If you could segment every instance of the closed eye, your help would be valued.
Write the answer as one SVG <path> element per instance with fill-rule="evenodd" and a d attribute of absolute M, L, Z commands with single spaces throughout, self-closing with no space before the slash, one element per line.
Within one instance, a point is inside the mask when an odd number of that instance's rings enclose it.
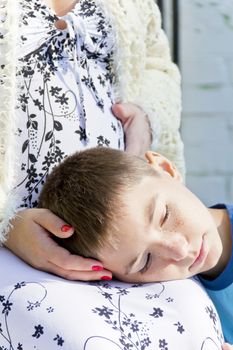
<path fill-rule="evenodd" d="M 143 274 L 144 273 L 148 270 L 151 264 L 152 259 L 151 257 L 151 253 L 148 253 L 147 255 L 147 259 L 145 264 L 144 266 L 139 272 Z"/>
<path fill-rule="evenodd" d="M 170 214 L 170 210 L 168 206 L 166 205 L 165 209 L 165 213 L 163 218 L 162 219 L 161 226 L 163 226 L 166 222 Z"/>

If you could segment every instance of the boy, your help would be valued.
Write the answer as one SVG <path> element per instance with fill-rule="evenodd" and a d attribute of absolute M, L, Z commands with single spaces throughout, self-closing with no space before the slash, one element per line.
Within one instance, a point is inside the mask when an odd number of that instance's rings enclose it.
<path fill-rule="evenodd" d="M 147 162 L 141 159 L 120 151 L 104 148 L 96 148 L 77 153 L 69 157 L 52 172 L 43 188 L 40 197 L 40 206 L 48 208 L 74 227 L 75 233 L 70 238 L 62 240 L 57 238 L 58 242 L 63 246 L 69 249 L 72 253 L 99 259 L 107 269 L 111 270 L 114 276 L 121 280 L 129 282 L 152 282 L 187 278 L 198 274 L 201 280 L 214 302 L 221 318 L 224 334 L 227 341 L 233 343 L 233 307 L 231 303 L 233 292 L 232 224 L 233 220 L 233 206 L 220 205 L 214 208 L 206 208 L 195 195 L 190 192 L 182 183 L 181 176 L 169 160 L 154 152 L 146 152 Z"/>

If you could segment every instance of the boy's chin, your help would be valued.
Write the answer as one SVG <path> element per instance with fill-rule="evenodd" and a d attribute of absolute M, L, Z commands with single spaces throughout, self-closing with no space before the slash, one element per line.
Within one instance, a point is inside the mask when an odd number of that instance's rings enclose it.
<path fill-rule="evenodd" d="M 225 266 L 223 263 L 221 257 L 222 259 L 223 248 L 221 240 L 220 241 L 220 237 L 218 242 L 217 240 L 214 245 L 210 245 L 209 251 L 204 265 L 202 271 L 198 273 L 203 277 L 210 280 L 215 278 L 219 276 L 222 272 L 224 270 Z"/>
<path fill-rule="evenodd" d="M 221 255 L 215 255 L 217 256 L 210 257 L 208 262 L 208 266 L 201 272 L 199 274 L 203 277 L 209 280 L 212 280 L 216 278 L 221 274 L 224 269 L 219 263 L 219 262 Z"/>

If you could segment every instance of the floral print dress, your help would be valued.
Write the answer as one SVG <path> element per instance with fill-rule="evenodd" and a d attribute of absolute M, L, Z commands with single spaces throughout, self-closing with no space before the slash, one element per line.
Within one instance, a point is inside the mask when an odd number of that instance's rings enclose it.
<path fill-rule="evenodd" d="M 0 247 L 0 277 L 0 308 L 0 350 L 7 350 L 152 350 L 221 350 L 223 339 L 220 322 L 216 309 L 197 279 L 179 280 L 159 283 L 131 284 L 117 281 L 83 282 L 78 281 L 74 282 L 64 280 L 60 278 L 32 268 L 16 257 L 7 249 Z"/>
<path fill-rule="evenodd" d="M 114 116 L 111 111 L 111 106 L 115 102 L 113 89 L 114 77 L 112 70 L 114 47 L 114 38 L 111 27 L 101 7 L 92 0 L 79 0 L 71 12 L 60 18 L 41 0 L 25 0 L 20 2 L 21 13 L 20 22 L 19 64 L 17 68 L 17 101 L 16 110 L 18 123 L 17 128 L 18 157 L 19 161 L 15 188 L 19 199 L 19 207 L 35 207 L 40 190 L 52 168 L 70 154 L 82 149 L 90 147 L 101 146 L 124 149 L 124 137 L 121 124 Z"/>

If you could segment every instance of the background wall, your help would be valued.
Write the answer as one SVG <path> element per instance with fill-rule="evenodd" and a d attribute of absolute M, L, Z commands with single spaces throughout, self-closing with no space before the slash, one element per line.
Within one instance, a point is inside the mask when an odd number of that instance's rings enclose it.
<path fill-rule="evenodd" d="M 183 80 L 183 102 L 182 135 L 185 146 L 185 153 L 187 169 L 187 185 L 208 205 L 218 202 L 233 202 L 233 0 L 179 0 L 180 32 L 180 64 Z"/>

